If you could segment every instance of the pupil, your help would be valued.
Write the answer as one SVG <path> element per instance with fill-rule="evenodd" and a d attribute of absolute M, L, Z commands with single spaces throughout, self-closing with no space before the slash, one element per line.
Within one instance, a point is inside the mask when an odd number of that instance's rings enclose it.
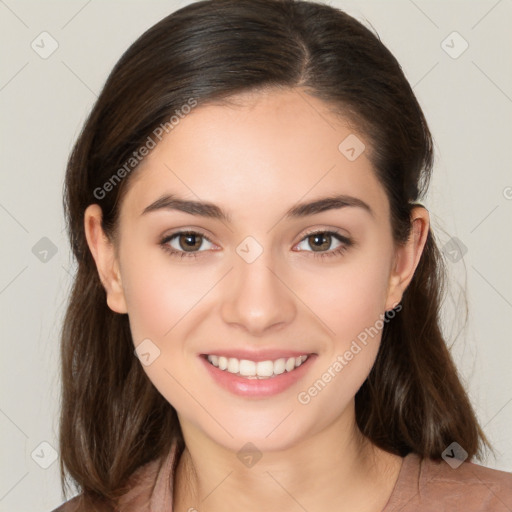
<path fill-rule="evenodd" d="M 320 245 L 315 245 L 319 240 L 328 240 L 329 239 L 329 235 L 326 236 L 325 234 L 316 234 L 311 236 L 314 240 L 314 247 L 315 246 L 318 248 L 320 248 L 327 249 L 329 246 L 330 245 L 328 241 L 327 242 L 327 244 L 320 242 Z M 325 247 L 321 247 L 325 245 L 328 245 Z"/>
<path fill-rule="evenodd" d="M 192 248 L 192 249 L 200 247 L 201 243 L 197 244 L 197 239 L 195 245 L 193 241 L 191 242 L 189 241 L 196 239 L 196 235 L 194 234 L 185 234 L 187 235 L 182 235 L 182 240 L 184 239 L 186 240 L 185 244 L 185 248 Z"/>

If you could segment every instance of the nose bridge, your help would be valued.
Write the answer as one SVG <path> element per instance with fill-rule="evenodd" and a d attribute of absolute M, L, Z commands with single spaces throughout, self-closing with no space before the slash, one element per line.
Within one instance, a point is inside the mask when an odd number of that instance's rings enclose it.
<path fill-rule="evenodd" d="M 231 324 L 238 324 L 254 335 L 258 335 L 279 324 L 284 325 L 292 321 L 296 311 L 293 295 L 280 278 L 277 262 L 272 260 L 272 250 L 264 250 L 262 246 L 247 238 L 237 248 L 234 258 L 234 268 L 229 281 L 227 294 L 222 306 L 222 317 L 225 322 Z"/>

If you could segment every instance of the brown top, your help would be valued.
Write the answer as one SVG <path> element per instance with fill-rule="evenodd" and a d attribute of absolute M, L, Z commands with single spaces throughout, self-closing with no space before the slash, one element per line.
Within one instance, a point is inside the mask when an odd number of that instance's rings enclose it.
<path fill-rule="evenodd" d="M 438 512 L 447 511 L 476 512 L 512 512 L 512 473 L 504 472 L 465 462 L 455 469 L 442 460 L 421 459 L 418 455 L 412 453 L 403 458 L 402 466 L 392 493 L 382 512 Z M 117 512 L 172 512 L 172 490 L 174 475 L 180 454 L 175 443 L 159 469 L 159 460 L 153 461 L 138 469 L 131 477 L 131 491 L 124 496 Z M 52 512 L 91 512 L 80 507 L 80 495 L 63 504 Z M 96 512 L 104 512 L 98 508 Z"/>

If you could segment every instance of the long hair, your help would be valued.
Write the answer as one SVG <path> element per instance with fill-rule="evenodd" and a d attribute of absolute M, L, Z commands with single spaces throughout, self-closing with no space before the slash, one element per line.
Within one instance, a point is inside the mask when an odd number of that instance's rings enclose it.
<path fill-rule="evenodd" d="M 163 19 L 137 39 L 115 65 L 76 142 L 69 159 L 65 179 L 64 202 L 69 239 L 78 266 L 62 330 L 62 405 L 60 423 L 61 480 L 65 494 L 68 476 L 86 499 L 112 503 L 125 492 L 128 479 L 143 464 L 163 457 L 173 440 L 184 443 L 176 412 L 150 382 L 134 352 L 127 315 L 111 312 L 93 259 L 86 242 L 83 222 L 85 209 L 94 202 L 102 206 L 104 231 L 114 239 L 123 192 L 137 168 L 140 148 L 159 138 L 163 126 L 168 133 L 188 106 L 227 101 L 237 93 L 261 89 L 300 87 L 326 104 L 365 135 L 370 144 L 370 161 L 389 199 L 393 237 L 397 244 L 407 241 L 411 227 L 411 207 L 425 195 L 433 165 L 433 142 L 425 118 L 399 63 L 374 33 L 346 13 L 322 3 L 288 0 L 206 0 L 188 5 Z M 440 311 L 445 269 L 431 228 L 419 265 L 401 301 L 402 310 L 384 326 L 380 350 L 372 370 L 355 397 L 357 423 L 364 436 L 384 450 L 403 456 L 411 452 L 434 459 L 454 440 L 468 452 L 470 460 L 488 446 L 440 330 Z"/>

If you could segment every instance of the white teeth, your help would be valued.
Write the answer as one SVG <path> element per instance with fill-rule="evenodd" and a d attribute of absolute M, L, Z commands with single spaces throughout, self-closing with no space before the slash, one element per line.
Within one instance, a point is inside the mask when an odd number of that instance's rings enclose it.
<path fill-rule="evenodd" d="M 239 372 L 239 360 L 235 358 L 229 358 L 228 360 L 228 364 L 227 371 L 235 374 Z"/>
<path fill-rule="evenodd" d="M 286 371 L 290 372 L 291 371 L 295 368 L 295 358 L 293 357 L 291 357 L 286 361 L 285 366 Z"/>
<path fill-rule="evenodd" d="M 274 371 L 274 364 L 272 361 L 268 360 L 266 361 L 261 361 L 256 364 L 256 375 L 262 377 L 269 377 L 273 375 Z M 254 375 L 254 373 L 251 374 Z"/>
<path fill-rule="evenodd" d="M 239 360 L 235 358 L 227 358 L 223 356 L 209 355 L 206 357 L 210 363 L 222 370 L 226 370 L 231 373 L 239 375 L 248 378 L 269 378 L 284 373 L 285 371 L 290 372 L 305 362 L 308 357 L 307 355 L 303 355 L 295 357 L 285 358 L 281 358 L 273 361 L 269 360 L 256 362 L 248 360 Z"/>
<path fill-rule="evenodd" d="M 278 375 L 284 373 L 285 369 L 285 360 L 286 359 L 282 358 L 274 362 L 274 371 L 273 369 L 274 374 Z"/>
<path fill-rule="evenodd" d="M 256 363 L 252 361 L 246 360 L 240 360 L 239 367 L 239 372 L 241 376 L 254 376 L 256 373 Z"/>

